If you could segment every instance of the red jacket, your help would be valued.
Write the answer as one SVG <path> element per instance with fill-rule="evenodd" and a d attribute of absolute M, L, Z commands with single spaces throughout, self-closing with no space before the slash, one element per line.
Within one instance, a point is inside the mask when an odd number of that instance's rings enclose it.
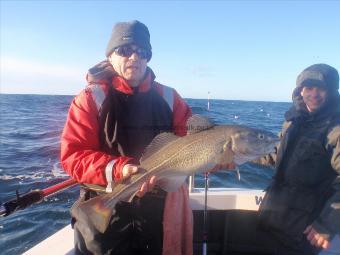
<path fill-rule="evenodd" d="M 115 89 L 127 94 L 142 93 L 150 89 L 153 85 L 159 93 L 169 105 L 173 112 L 173 126 L 174 132 L 178 135 L 186 135 L 186 121 L 191 115 L 191 111 L 189 107 L 174 89 L 160 84 L 154 81 L 155 77 L 150 69 L 148 69 L 148 74 L 145 79 L 139 86 L 137 92 L 134 92 L 124 79 L 118 76 L 114 76 L 114 72 L 110 64 L 105 61 L 96 67 L 95 74 L 91 73 L 86 77 L 89 83 L 85 90 L 75 97 L 71 104 L 66 122 L 61 139 L 61 163 L 64 169 L 76 180 L 81 183 L 95 184 L 105 186 L 108 184 L 107 168 L 112 168 L 110 172 L 110 178 L 117 179 L 121 177 L 121 169 L 131 158 L 107 154 L 101 147 L 99 135 L 99 114 L 104 100 L 108 92 L 108 86 L 113 86 Z M 112 79 L 112 85 L 108 82 Z"/>

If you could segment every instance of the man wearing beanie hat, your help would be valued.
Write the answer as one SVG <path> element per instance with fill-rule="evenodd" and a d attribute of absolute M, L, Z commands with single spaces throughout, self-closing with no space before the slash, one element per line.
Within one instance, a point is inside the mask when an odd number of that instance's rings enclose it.
<path fill-rule="evenodd" d="M 178 191 L 169 193 L 154 187 L 155 177 L 144 183 L 137 195 L 131 203 L 121 202 L 117 204 L 106 229 L 99 229 L 93 224 L 95 220 L 82 211 L 83 202 L 97 195 L 102 191 L 111 192 L 115 184 L 139 172 L 138 163 L 143 151 L 156 135 L 162 132 L 172 132 L 180 136 L 186 135 L 186 121 L 191 115 L 191 110 L 175 90 L 156 82 L 154 73 L 147 65 L 152 56 L 149 30 L 144 24 L 138 21 L 116 23 L 105 52 L 107 59 L 90 69 L 87 75 L 88 85 L 72 102 L 61 140 L 61 165 L 78 183 L 89 184 L 82 187 L 80 199 L 74 204 L 71 211 L 75 236 L 75 249 L 77 254 L 141 254 L 188 255 L 192 254 L 192 212 L 188 202 L 188 189 L 186 183 Z M 100 217 L 100 210 L 95 216 Z"/>
<path fill-rule="evenodd" d="M 340 234 L 340 115 L 339 82 L 339 75 L 336 69 L 326 64 L 316 64 L 304 69 L 297 78 L 296 87 L 293 93 L 293 105 L 285 114 L 285 121 L 281 135 L 281 141 L 276 153 L 262 158 L 259 163 L 271 165 L 275 165 L 276 172 L 271 184 L 268 188 L 260 207 L 260 229 L 266 233 L 270 233 L 270 238 L 274 238 L 276 254 L 289 254 L 304 255 L 318 254 L 320 250 L 329 248 L 331 240 L 336 234 Z"/>

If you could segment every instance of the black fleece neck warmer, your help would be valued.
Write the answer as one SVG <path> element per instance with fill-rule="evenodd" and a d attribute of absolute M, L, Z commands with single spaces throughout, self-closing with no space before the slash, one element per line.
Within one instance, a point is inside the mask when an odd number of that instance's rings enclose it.
<path fill-rule="evenodd" d="M 294 105 L 285 113 L 285 119 L 288 121 L 302 122 L 309 121 L 313 121 L 322 120 L 323 118 L 333 114 L 335 114 L 339 112 L 340 102 L 340 96 L 338 95 L 335 97 L 333 97 L 327 100 L 323 106 L 319 109 L 317 111 L 311 112 L 308 111 L 305 104 L 304 103 L 301 96 L 300 97 L 296 97 L 293 101 Z"/>

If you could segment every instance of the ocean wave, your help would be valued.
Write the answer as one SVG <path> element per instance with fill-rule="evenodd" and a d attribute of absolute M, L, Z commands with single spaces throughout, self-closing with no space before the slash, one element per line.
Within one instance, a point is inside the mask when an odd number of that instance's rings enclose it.
<path fill-rule="evenodd" d="M 52 166 L 51 170 L 46 170 L 45 172 L 46 166 L 42 165 L 31 165 L 23 167 L 24 170 L 18 170 L 18 172 L 25 172 L 25 174 L 10 174 L 8 170 L 4 172 L 4 169 L 0 169 L 0 180 L 13 180 L 15 179 L 23 181 L 24 180 L 40 180 L 38 179 L 48 180 L 58 178 L 65 178 L 70 176 L 63 170 L 59 161 L 57 162 L 52 164 Z M 39 169 L 43 169 L 39 171 L 36 170 Z"/>
<path fill-rule="evenodd" d="M 52 169 L 51 172 L 54 177 L 69 177 L 69 175 L 65 172 L 61 166 L 60 162 L 58 162 L 54 164 Z"/>
<path fill-rule="evenodd" d="M 45 179 L 49 179 L 53 177 L 53 176 L 54 175 L 43 172 L 34 172 L 36 173 L 26 174 L 21 174 L 15 175 L 5 174 L 0 176 L 0 180 L 13 180 L 17 179 L 18 180 L 22 180 L 20 181 L 31 179 L 29 180 Z"/>

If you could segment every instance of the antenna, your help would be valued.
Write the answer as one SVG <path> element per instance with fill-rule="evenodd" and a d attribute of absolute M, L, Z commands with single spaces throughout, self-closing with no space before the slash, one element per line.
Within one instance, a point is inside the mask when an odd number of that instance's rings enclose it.
<path fill-rule="evenodd" d="M 207 110 L 210 111 L 210 91 L 208 91 L 208 99 L 207 106 Z"/>

